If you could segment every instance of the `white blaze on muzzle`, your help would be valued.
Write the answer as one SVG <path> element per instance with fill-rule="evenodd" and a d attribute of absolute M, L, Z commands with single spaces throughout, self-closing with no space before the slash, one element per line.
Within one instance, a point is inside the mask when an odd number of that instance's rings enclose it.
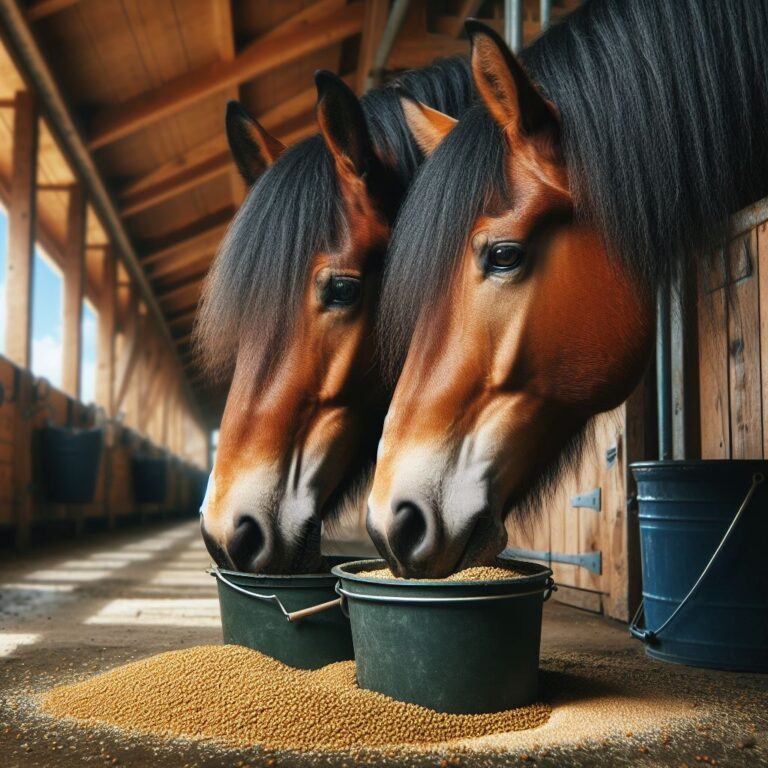
<path fill-rule="evenodd" d="M 204 496 L 199 510 L 201 517 L 205 517 L 205 511 L 208 505 L 209 501 L 213 494 L 214 490 L 215 480 L 214 482 L 213 470 L 208 479 Z"/>

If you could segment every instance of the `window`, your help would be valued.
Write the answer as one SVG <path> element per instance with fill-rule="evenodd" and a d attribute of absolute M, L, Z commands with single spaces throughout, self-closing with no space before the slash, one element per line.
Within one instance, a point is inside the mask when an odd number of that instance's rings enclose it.
<path fill-rule="evenodd" d="M 83 403 L 94 403 L 97 369 L 97 339 L 98 315 L 94 307 L 88 300 L 84 300 L 82 310 L 82 339 L 80 369 L 80 398 Z"/>
<path fill-rule="evenodd" d="M 34 255 L 33 280 L 32 335 L 32 357 L 31 370 L 35 375 L 43 377 L 56 387 L 60 387 L 62 382 L 63 352 L 63 332 L 62 315 L 63 293 L 63 277 L 58 268 L 38 245 Z"/>

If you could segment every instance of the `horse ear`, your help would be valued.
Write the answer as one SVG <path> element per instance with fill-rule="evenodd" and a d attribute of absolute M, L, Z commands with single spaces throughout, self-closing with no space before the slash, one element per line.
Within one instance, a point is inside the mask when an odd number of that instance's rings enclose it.
<path fill-rule="evenodd" d="M 519 137 L 531 136 L 545 132 L 553 132 L 557 137 L 559 129 L 559 118 L 555 107 L 543 97 L 526 72 L 522 65 L 503 40 L 493 29 L 474 19 L 468 19 L 465 25 L 471 44 L 471 66 L 474 83 L 483 102 L 497 123 L 507 131 L 511 131 Z"/>
<path fill-rule="evenodd" d="M 401 106 L 408 126 L 417 144 L 425 155 L 429 156 L 456 125 L 457 120 L 443 113 L 417 101 L 406 94 L 401 94 L 400 99 Z"/>
<path fill-rule="evenodd" d="M 265 169 L 274 163 L 285 149 L 284 145 L 268 133 L 245 109 L 239 101 L 228 101 L 226 115 L 226 129 L 230 150 L 241 174 L 248 185 L 252 185 Z"/>
<path fill-rule="evenodd" d="M 372 145 L 360 100 L 341 78 L 326 70 L 318 70 L 315 75 L 318 98 L 317 107 L 317 118 L 321 133 L 339 168 L 349 165 L 357 176 L 362 176 L 369 167 L 374 156 Z"/>

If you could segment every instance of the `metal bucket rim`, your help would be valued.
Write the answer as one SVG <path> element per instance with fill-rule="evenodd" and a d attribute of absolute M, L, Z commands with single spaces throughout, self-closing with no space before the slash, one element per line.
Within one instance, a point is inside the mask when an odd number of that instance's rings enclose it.
<path fill-rule="evenodd" d="M 739 467 L 745 469 L 750 466 L 761 465 L 768 467 L 768 460 L 764 459 L 709 459 L 705 460 L 648 460 L 630 463 L 629 468 L 634 471 L 637 470 L 645 470 L 675 468 L 686 469 L 705 469 L 725 467 Z"/>
<path fill-rule="evenodd" d="M 477 588 L 486 589 L 495 587 L 522 586 L 530 585 L 540 581 L 544 582 L 553 575 L 553 571 L 549 568 L 538 563 L 510 558 L 505 558 L 506 562 L 512 564 L 519 563 L 532 568 L 540 569 L 537 573 L 505 579 L 483 580 L 454 580 L 448 581 L 444 579 L 396 579 L 366 578 L 362 573 L 346 571 L 347 568 L 369 566 L 386 567 L 386 561 L 382 559 L 363 559 L 337 565 L 332 568 L 331 572 L 335 577 L 374 586 L 387 586 L 410 589 L 419 588 L 441 588 L 458 589 Z"/>
<path fill-rule="evenodd" d="M 232 577 L 241 578 L 250 582 L 256 582 L 264 584 L 269 581 L 285 582 L 280 584 L 278 588 L 290 588 L 289 582 L 293 582 L 297 588 L 305 588 L 308 584 L 296 582 L 322 579 L 335 583 L 337 579 L 331 570 L 322 572 L 318 572 L 297 574 L 261 574 L 241 572 L 219 567 L 218 570 L 227 576 Z M 345 556 L 333 555 L 326 555 L 326 557 L 336 558 Z"/>

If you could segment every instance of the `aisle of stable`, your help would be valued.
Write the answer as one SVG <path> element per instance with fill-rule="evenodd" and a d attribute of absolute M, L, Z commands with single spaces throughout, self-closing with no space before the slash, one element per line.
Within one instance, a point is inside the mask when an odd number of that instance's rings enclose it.
<path fill-rule="evenodd" d="M 208 562 L 195 521 L 156 525 L 5 557 L 0 570 L 0 684 L 2 688 L 0 746 L 7 768 L 49 767 L 55 753 L 57 766 L 106 765 L 159 766 L 225 766 L 281 764 L 281 755 L 260 756 L 258 751 L 222 751 L 214 747 L 135 738 L 103 730 L 89 732 L 40 719 L 30 704 L 30 696 L 55 684 L 89 676 L 122 663 L 167 650 L 220 642 L 220 627 L 214 583 L 205 572 Z M 564 760 L 580 765 L 697 765 L 704 756 L 713 764 L 755 766 L 768 762 L 768 680 L 758 675 L 721 674 L 651 662 L 628 636 L 624 627 L 573 608 L 551 603 L 546 607 L 542 654 L 543 682 L 548 696 L 560 697 L 552 722 L 555 734 L 560 714 L 568 709 L 591 728 L 596 717 L 613 718 L 624 694 L 634 697 L 629 711 L 653 708 L 658 697 L 660 712 L 679 709 L 683 718 L 671 726 L 667 721 L 647 732 L 627 733 L 564 746 L 540 745 L 546 735 L 532 730 L 515 747 L 513 764 L 562 765 Z M 307 764 L 345 765 L 344 757 L 310 755 L 302 759 Z M 488 756 L 472 764 L 510 764 L 510 757 Z M 414 758 L 414 764 L 435 765 L 432 757 Z M 580 702 L 568 701 L 567 692 L 577 692 Z M 495 740 L 509 748 L 503 735 Z M 283 764 L 297 764 L 293 756 Z"/>

